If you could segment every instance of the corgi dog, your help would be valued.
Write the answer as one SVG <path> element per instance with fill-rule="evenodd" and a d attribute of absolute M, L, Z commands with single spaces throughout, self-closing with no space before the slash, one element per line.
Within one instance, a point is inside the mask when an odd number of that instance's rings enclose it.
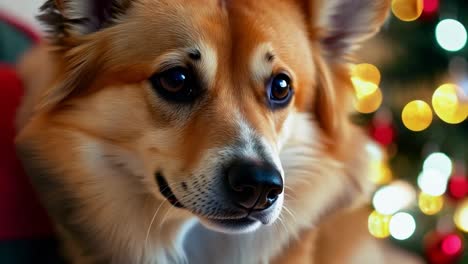
<path fill-rule="evenodd" d="M 319 227 L 339 212 L 356 207 L 372 189 L 367 176 L 369 170 L 367 146 L 369 142 L 362 131 L 348 120 L 352 95 L 349 67 L 357 47 L 378 31 L 388 15 L 389 0 L 103 0 L 47 0 L 42 7 L 39 18 L 47 28 L 47 36 L 40 45 L 25 55 L 18 67 L 25 84 L 26 93 L 17 118 L 17 152 L 36 190 L 54 222 L 68 260 L 75 264 L 120 263 L 164 264 L 169 263 L 284 263 L 295 258 L 294 263 L 327 263 L 314 248 L 320 245 Z M 350 245 L 360 243 L 357 235 Z"/>

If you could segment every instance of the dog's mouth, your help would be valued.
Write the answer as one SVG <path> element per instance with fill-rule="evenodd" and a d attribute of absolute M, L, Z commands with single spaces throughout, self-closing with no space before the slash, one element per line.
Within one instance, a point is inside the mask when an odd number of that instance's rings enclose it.
<path fill-rule="evenodd" d="M 247 212 L 242 216 L 239 215 L 235 218 L 216 218 L 199 216 L 199 219 L 209 228 L 218 231 L 222 232 L 235 233 L 239 233 L 248 232 L 257 228 L 262 224 L 266 225 L 272 220 L 268 211 L 253 211 Z M 165 178 L 161 173 L 157 173 L 155 176 L 160 192 L 165 198 L 169 203 L 175 207 L 183 209 L 187 209 L 177 198 L 171 189 L 169 184 Z"/>
<path fill-rule="evenodd" d="M 180 208 L 184 208 L 184 207 L 177 198 L 170 188 L 168 183 L 165 178 L 160 174 L 162 173 L 157 173 L 156 175 L 156 179 L 159 187 L 160 193 L 175 207 Z"/>

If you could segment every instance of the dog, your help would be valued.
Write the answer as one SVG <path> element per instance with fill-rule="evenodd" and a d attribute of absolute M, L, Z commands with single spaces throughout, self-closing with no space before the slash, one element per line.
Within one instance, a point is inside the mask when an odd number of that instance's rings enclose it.
<path fill-rule="evenodd" d="M 47 36 L 40 45 L 25 55 L 18 67 L 25 83 L 26 93 L 17 118 L 17 153 L 56 226 L 66 256 L 71 263 L 286 263 L 330 263 L 321 252 L 333 252 L 333 248 L 317 250 L 323 241 L 320 227 L 339 213 L 359 207 L 373 189 L 368 180 L 370 154 L 365 150 L 371 140 L 348 120 L 353 93 L 348 72 L 357 47 L 379 30 L 388 15 L 390 0 L 196 0 L 49 0 L 42 6 L 39 18 L 47 27 Z M 377 264 L 365 255 L 378 254 L 378 250 L 363 251 L 355 250 L 336 263 L 351 263 L 351 254 L 361 254 L 360 258 Z M 365 229 L 346 244 L 350 248 L 370 240 Z"/>

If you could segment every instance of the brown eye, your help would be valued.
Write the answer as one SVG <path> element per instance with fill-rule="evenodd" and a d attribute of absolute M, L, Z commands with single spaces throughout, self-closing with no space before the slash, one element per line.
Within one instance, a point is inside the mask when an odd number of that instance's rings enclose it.
<path fill-rule="evenodd" d="M 268 88 L 269 90 L 269 102 L 272 108 L 276 108 L 280 107 L 285 106 L 289 103 L 292 97 L 293 91 L 291 85 L 291 81 L 288 75 L 284 74 L 285 73 L 281 73 L 273 77 Z"/>
<path fill-rule="evenodd" d="M 161 88 L 165 89 L 170 92 L 176 93 L 183 89 L 188 78 L 188 74 L 184 68 L 175 68 L 166 71 L 159 75 L 159 80 L 161 87 Z"/>
<path fill-rule="evenodd" d="M 179 103 L 188 103 L 194 100 L 196 96 L 200 92 L 196 83 L 190 70 L 183 67 L 176 67 L 153 75 L 149 80 L 154 88 L 158 93 L 162 97 L 168 101 Z"/>

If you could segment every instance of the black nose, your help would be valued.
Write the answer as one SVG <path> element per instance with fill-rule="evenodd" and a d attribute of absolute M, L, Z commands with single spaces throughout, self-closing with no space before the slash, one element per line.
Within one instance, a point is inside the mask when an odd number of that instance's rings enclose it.
<path fill-rule="evenodd" d="M 259 210 L 266 209 L 274 203 L 283 190 L 283 181 L 280 172 L 271 165 L 267 163 L 262 163 L 249 160 L 237 160 L 228 168 L 227 172 L 228 192 L 231 198 L 236 204 L 248 209 Z"/>

